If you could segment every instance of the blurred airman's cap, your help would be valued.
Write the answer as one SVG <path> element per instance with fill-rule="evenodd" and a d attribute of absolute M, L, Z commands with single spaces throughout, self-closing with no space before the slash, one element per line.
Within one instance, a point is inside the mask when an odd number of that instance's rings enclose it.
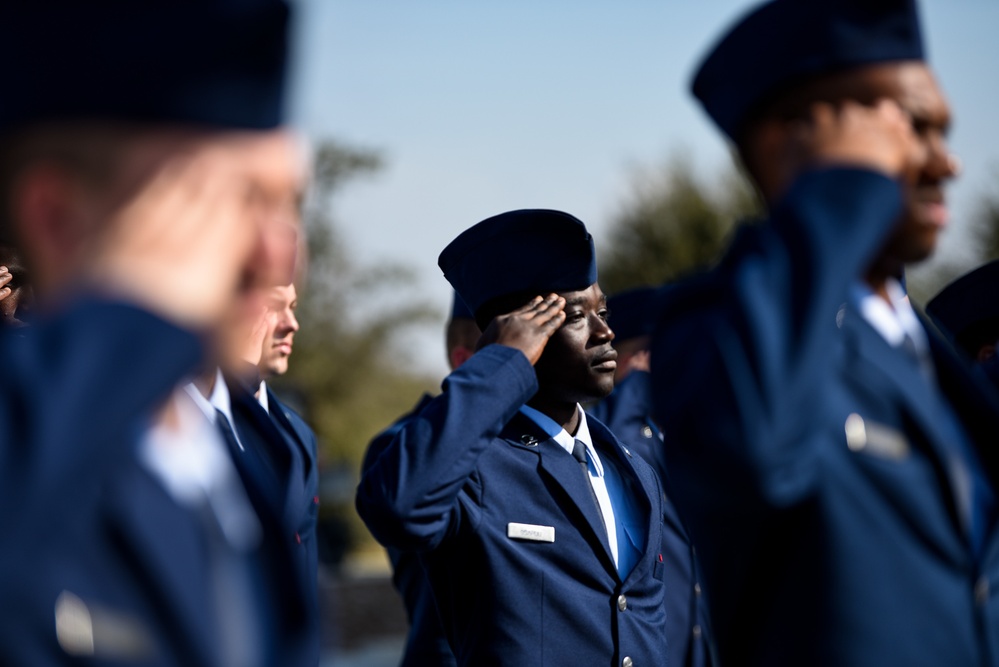
<path fill-rule="evenodd" d="M 981 266 L 951 282 L 927 304 L 926 310 L 940 328 L 953 337 L 958 346 L 974 357 L 983 343 L 995 343 L 999 336 L 999 260 L 995 260 Z"/>
<path fill-rule="evenodd" d="M 737 139 L 744 123 L 756 109 L 775 94 L 807 78 L 854 67 L 891 61 L 924 60 L 924 47 L 915 0 L 773 0 L 755 8 L 736 22 L 714 46 L 700 64 L 692 83 L 692 92 L 718 127 L 732 139 Z"/>
<path fill-rule="evenodd" d="M 640 287 L 616 293 L 608 298 L 609 324 L 615 334 L 614 344 L 651 334 L 653 323 L 651 315 L 653 308 L 653 304 L 657 289 L 653 287 Z"/>
<path fill-rule="evenodd" d="M 289 9 L 284 0 L 33 0 L 3 2 L 0 14 L 0 131 L 33 122 L 87 119 L 204 125 L 251 129 L 270 129 L 282 123 Z"/>

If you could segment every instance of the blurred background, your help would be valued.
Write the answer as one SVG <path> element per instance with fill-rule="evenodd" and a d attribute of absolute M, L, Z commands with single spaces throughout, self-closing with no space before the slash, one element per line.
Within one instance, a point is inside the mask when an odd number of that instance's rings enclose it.
<path fill-rule="evenodd" d="M 601 284 L 606 292 L 670 280 L 713 261 L 734 225 L 757 210 L 755 198 L 735 167 L 729 149 L 686 91 L 697 61 L 724 26 L 756 3 L 745 0 L 570 0 L 479 2 L 452 0 L 297 0 L 297 48 L 291 116 L 314 150 L 314 182 L 306 207 L 311 259 L 299 307 L 301 324 L 289 373 L 274 385 L 302 412 L 320 437 L 323 476 L 320 535 L 328 660 L 338 665 L 377 667 L 395 664 L 406 627 L 402 607 L 390 585 L 387 559 L 352 510 L 359 463 L 370 438 L 412 407 L 423 391 L 436 391 L 447 370 L 443 334 L 452 292 L 435 264 L 439 252 L 456 234 L 485 217 L 514 208 L 540 207 L 564 209 L 585 221 L 596 239 Z M 930 59 L 955 112 L 950 146 L 963 162 L 964 174 L 949 190 L 952 221 L 936 258 L 908 273 L 910 294 L 921 305 L 951 278 L 999 254 L 999 85 L 992 66 L 999 61 L 999 4 L 991 0 L 922 0 Z"/>

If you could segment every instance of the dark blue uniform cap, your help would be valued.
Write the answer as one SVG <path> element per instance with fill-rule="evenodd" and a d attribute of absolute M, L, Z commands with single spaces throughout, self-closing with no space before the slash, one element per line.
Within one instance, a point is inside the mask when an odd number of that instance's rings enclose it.
<path fill-rule="evenodd" d="M 32 0 L 1 3 L 0 17 L 0 130 L 9 130 L 28 122 L 86 119 L 202 125 L 252 129 L 274 128 L 282 123 L 289 9 L 283 0 Z"/>
<path fill-rule="evenodd" d="M 924 48 L 915 0 L 774 0 L 760 6 L 738 21 L 708 54 L 699 67 L 692 84 L 693 93 L 719 128 L 732 139 L 737 139 L 745 120 L 765 101 L 788 86 L 808 78 L 854 67 L 884 62 L 924 59 Z"/>
<path fill-rule="evenodd" d="M 940 327 L 960 342 L 967 340 L 966 348 L 976 343 L 968 339 L 970 334 L 990 337 L 999 335 L 999 260 L 994 260 L 960 277 L 948 285 L 927 304 L 926 311 Z M 969 353 L 973 354 L 978 351 L 968 349 Z M 989 330 L 976 331 L 984 328 Z"/>
<path fill-rule="evenodd" d="M 474 315 L 456 291 L 453 294 L 453 298 L 451 316 L 451 320 L 460 319 L 474 319 Z"/>
<path fill-rule="evenodd" d="M 593 240 L 582 222 L 569 214 L 552 210 L 528 209 L 509 212 L 486 219 L 463 232 L 442 251 L 438 263 L 445 276 L 472 312 L 477 314 L 482 306 L 494 299 L 527 292 L 532 296 L 585 289 L 597 281 L 597 273 Z"/>
<path fill-rule="evenodd" d="M 650 316 L 653 302 L 657 289 L 652 287 L 640 287 L 615 294 L 609 298 L 607 303 L 610 314 L 608 322 L 615 335 L 615 344 L 634 338 L 650 334 L 654 323 Z"/>

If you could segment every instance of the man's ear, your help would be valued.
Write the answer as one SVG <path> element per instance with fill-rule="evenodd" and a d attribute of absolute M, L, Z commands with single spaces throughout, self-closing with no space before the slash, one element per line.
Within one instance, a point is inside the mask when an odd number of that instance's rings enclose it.
<path fill-rule="evenodd" d="M 49 274 L 54 270 L 65 269 L 79 249 L 79 244 L 85 233 L 85 222 L 80 215 L 80 187 L 66 170 L 52 164 L 35 164 L 26 168 L 12 183 L 9 201 L 14 230 L 22 254 L 32 265 L 34 280 L 46 282 Z"/>
<path fill-rule="evenodd" d="M 985 344 L 980 347 L 976 356 L 977 363 L 983 363 L 993 358 L 996 353 L 996 344 Z"/>
<path fill-rule="evenodd" d="M 774 118 L 756 121 L 744 140 L 742 152 L 742 160 L 745 167 L 750 174 L 763 200 L 771 203 L 778 200 L 790 185 L 800 168 L 800 159 L 791 143 L 789 126 L 787 122 Z"/>
<path fill-rule="evenodd" d="M 464 346 L 457 346 L 449 352 L 449 361 L 451 370 L 455 370 L 474 355 L 474 351 Z"/>

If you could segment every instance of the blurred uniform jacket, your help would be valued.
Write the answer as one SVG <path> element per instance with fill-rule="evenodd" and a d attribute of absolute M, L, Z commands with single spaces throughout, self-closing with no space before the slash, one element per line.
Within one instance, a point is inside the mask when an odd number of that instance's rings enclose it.
<path fill-rule="evenodd" d="M 894 347 L 849 304 L 850 293 L 894 226 L 903 206 L 899 183 L 867 170 L 839 168 L 808 171 L 793 184 L 766 224 L 744 227 L 717 268 L 675 290 L 652 342 L 655 415 L 659 423 L 668 424 L 671 446 L 666 451 L 671 480 L 703 567 L 719 661 L 724 665 L 976 666 L 999 663 L 999 537 L 994 516 L 988 519 L 983 550 L 976 554 L 970 539 L 969 467 L 955 449 L 964 434 L 995 489 L 999 478 L 997 407 L 980 381 L 927 329 L 935 381 L 927 380 L 916 359 L 902 347 Z"/>
<path fill-rule="evenodd" d="M 600 422 L 588 419 L 589 429 L 604 465 L 616 465 L 647 521 L 647 541 L 633 570 L 621 582 L 591 490 L 576 460 L 519 410 L 538 389 L 534 369 L 519 350 L 492 344 L 479 351 L 446 379 L 443 392 L 404 426 L 360 480 L 356 507 L 378 541 L 401 550 L 420 552 L 450 644 L 460 665 L 536 665 L 576 667 L 583 665 L 659 664 L 666 654 L 666 616 L 662 553 L 662 492 L 654 472 L 640 458 L 632 456 Z"/>
<path fill-rule="evenodd" d="M 387 551 L 393 570 L 392 583 L 402 598 L 407 614 L 409 629 L 400 667 L 449 667 L 457 664 L 444 633 L 430 586 L 417 553 L 388 547 Z M 390 444 L 398 432 L 424 408 L 433 398 L 428 394 L 424 394 L 413 410 L 399 419 L 394 424 L 374 438 L 368 446 L 362 465 L 362 474 L 369 470 L 385 448 Z"/>
<path fill-rule="evenodd" d="M 670 665 L 686 667 L 701 667 L 712 664 L 710 646 L 710 622 L 693 545 L 671 497 L 674 493 L 666 470 L 664 433 L 652 419 L 651 378 L 648 372 L 635 370 L 629 373 L 606 399 L 586 411 L 605 424 L 612 433 L 653 467 L 664 489 L 664 550 L 667 620 Z"/>
<path fill-rule="evenodd" d="M 138 445 L 153 413 L 200 361 L 202 349 L 197 337 L 131 306 L 85 300 L 15 336 L 0 334 L 5 379 L 0 385 L 0 531 L 5 538 L 0 560 L 0 665 L 140 665 L 210 667 L 221 665 L 219 634 L 204 515 L 179 503 L 139 460 Z M 253 613 L 267 624 L 265 662 L 282 665 L 300 641 L 306 608 L 293 575 L 292 555 L 279 539 L 280 525 L 269 509 L 269 491 L 243 476 L 245 492 L 260 520 L 263 539 L 247 560 L 257 574 Z"/>

